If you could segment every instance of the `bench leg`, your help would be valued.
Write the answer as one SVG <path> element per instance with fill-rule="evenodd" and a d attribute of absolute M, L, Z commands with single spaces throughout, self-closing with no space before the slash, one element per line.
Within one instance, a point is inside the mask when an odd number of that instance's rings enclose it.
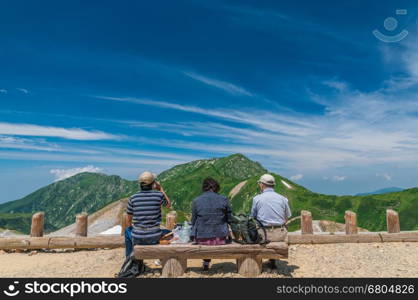
<path fill-rule="evenodd" d="M 173 278 L 178 277 L 183 275 L 186 270 L 187 266 L 187 261 L 186 259 L 178 258 L 169 258 L 164 260 L 163 259 L 162 268 L 162 277 L 169 278 Z"/>
<path fill-rule="evenodd" d="M 251 257 L 243 257 L 245 258 L 241 258 L 237 259 L 237 263 L 238 271 L 239 274 L 245 277 L 256 277 L 261 274 L 262 268 L 262 262 L 261 258 Z"/>

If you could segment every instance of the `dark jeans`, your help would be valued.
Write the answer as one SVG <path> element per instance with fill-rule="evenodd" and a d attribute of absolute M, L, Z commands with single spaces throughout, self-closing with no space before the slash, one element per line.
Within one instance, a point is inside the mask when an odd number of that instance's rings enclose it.
<path fill-rule="evenodd" d="M 125 233 L 125 253 L 126 257 L 130 256 L 132 254 L 134 245 L 154 245 L 159 244 L 160 237 L 156 238 L 142 238 L 138 239 L 132 237 L 132 233 L 133 227 L 131 226 L 126 228 Z M 162 233 L 161 236 L 163 236 L 171 232 L 170 230 L 162 229 Z"/>

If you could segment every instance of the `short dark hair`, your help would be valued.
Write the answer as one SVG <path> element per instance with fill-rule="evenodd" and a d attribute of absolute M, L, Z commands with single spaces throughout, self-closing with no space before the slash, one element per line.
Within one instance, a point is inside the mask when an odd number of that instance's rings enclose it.
<path fill-rule="evenodd" d="M 220 186 L 218 182 L 214 179 L 210 177 L 209 177 L 205 179 L 204 179 L 202 184 L 202 188 L 203 192 L 212 191 L 216 193 L 218 193 L 220 189 Z"/>
<path fill-rule="evenodd" d="M 145 191 L 150 190 L 152 190 L 153 186 L 153 183 L 150 184 L 140 183 L 140 186 L 141 190 Z"/>

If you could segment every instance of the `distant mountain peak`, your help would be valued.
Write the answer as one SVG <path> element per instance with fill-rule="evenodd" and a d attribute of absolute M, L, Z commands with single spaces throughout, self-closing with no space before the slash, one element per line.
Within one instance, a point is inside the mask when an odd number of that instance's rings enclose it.
<path fill-rule="evenodd" d="M 225 157 L 221 157 L 197 160 L 176 166 L 159 174 L 157 178 L 163 182 L 174 177 L 178 177 L 195 172 L 196 169 L 202 170 L 203 169 L 212 169 L 218 177 L 229 177 L 244 180 L 255 175 L 259 175 L 268 171 L 259 163 L 251 160 L 242 154 L 237 153 Z"/>
<path fill-rule="evenodd" d="M 372 195 L 383 194 L 397 192 L 403 191 L 405 189 L 398 187 L 390 187 L 386 188 L 380 189 L 370 192 L 364 193 L 359 193 L 354 196 L 361 196 Z"/>

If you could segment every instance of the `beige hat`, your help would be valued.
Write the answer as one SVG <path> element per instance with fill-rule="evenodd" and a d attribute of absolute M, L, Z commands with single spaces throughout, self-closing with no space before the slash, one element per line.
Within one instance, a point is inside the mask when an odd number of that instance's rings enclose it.
<path fill-rule="evenodd" d="M 155 180 L 156 175 L 148 171 L 146 171 L 139 175 L 138 181 L 141 183 L 148 184 L 146 185 L 153 183 Z"/>
<path fill-rule="evenodd" d="M 263 174 L 265 175 L 262 175 L 258 181 L 258 183 L 262 183 L 267 185 L 270 186 L 274 186 L 275 184 L 275 179 L 272 175 L 268 174 Z"/>

